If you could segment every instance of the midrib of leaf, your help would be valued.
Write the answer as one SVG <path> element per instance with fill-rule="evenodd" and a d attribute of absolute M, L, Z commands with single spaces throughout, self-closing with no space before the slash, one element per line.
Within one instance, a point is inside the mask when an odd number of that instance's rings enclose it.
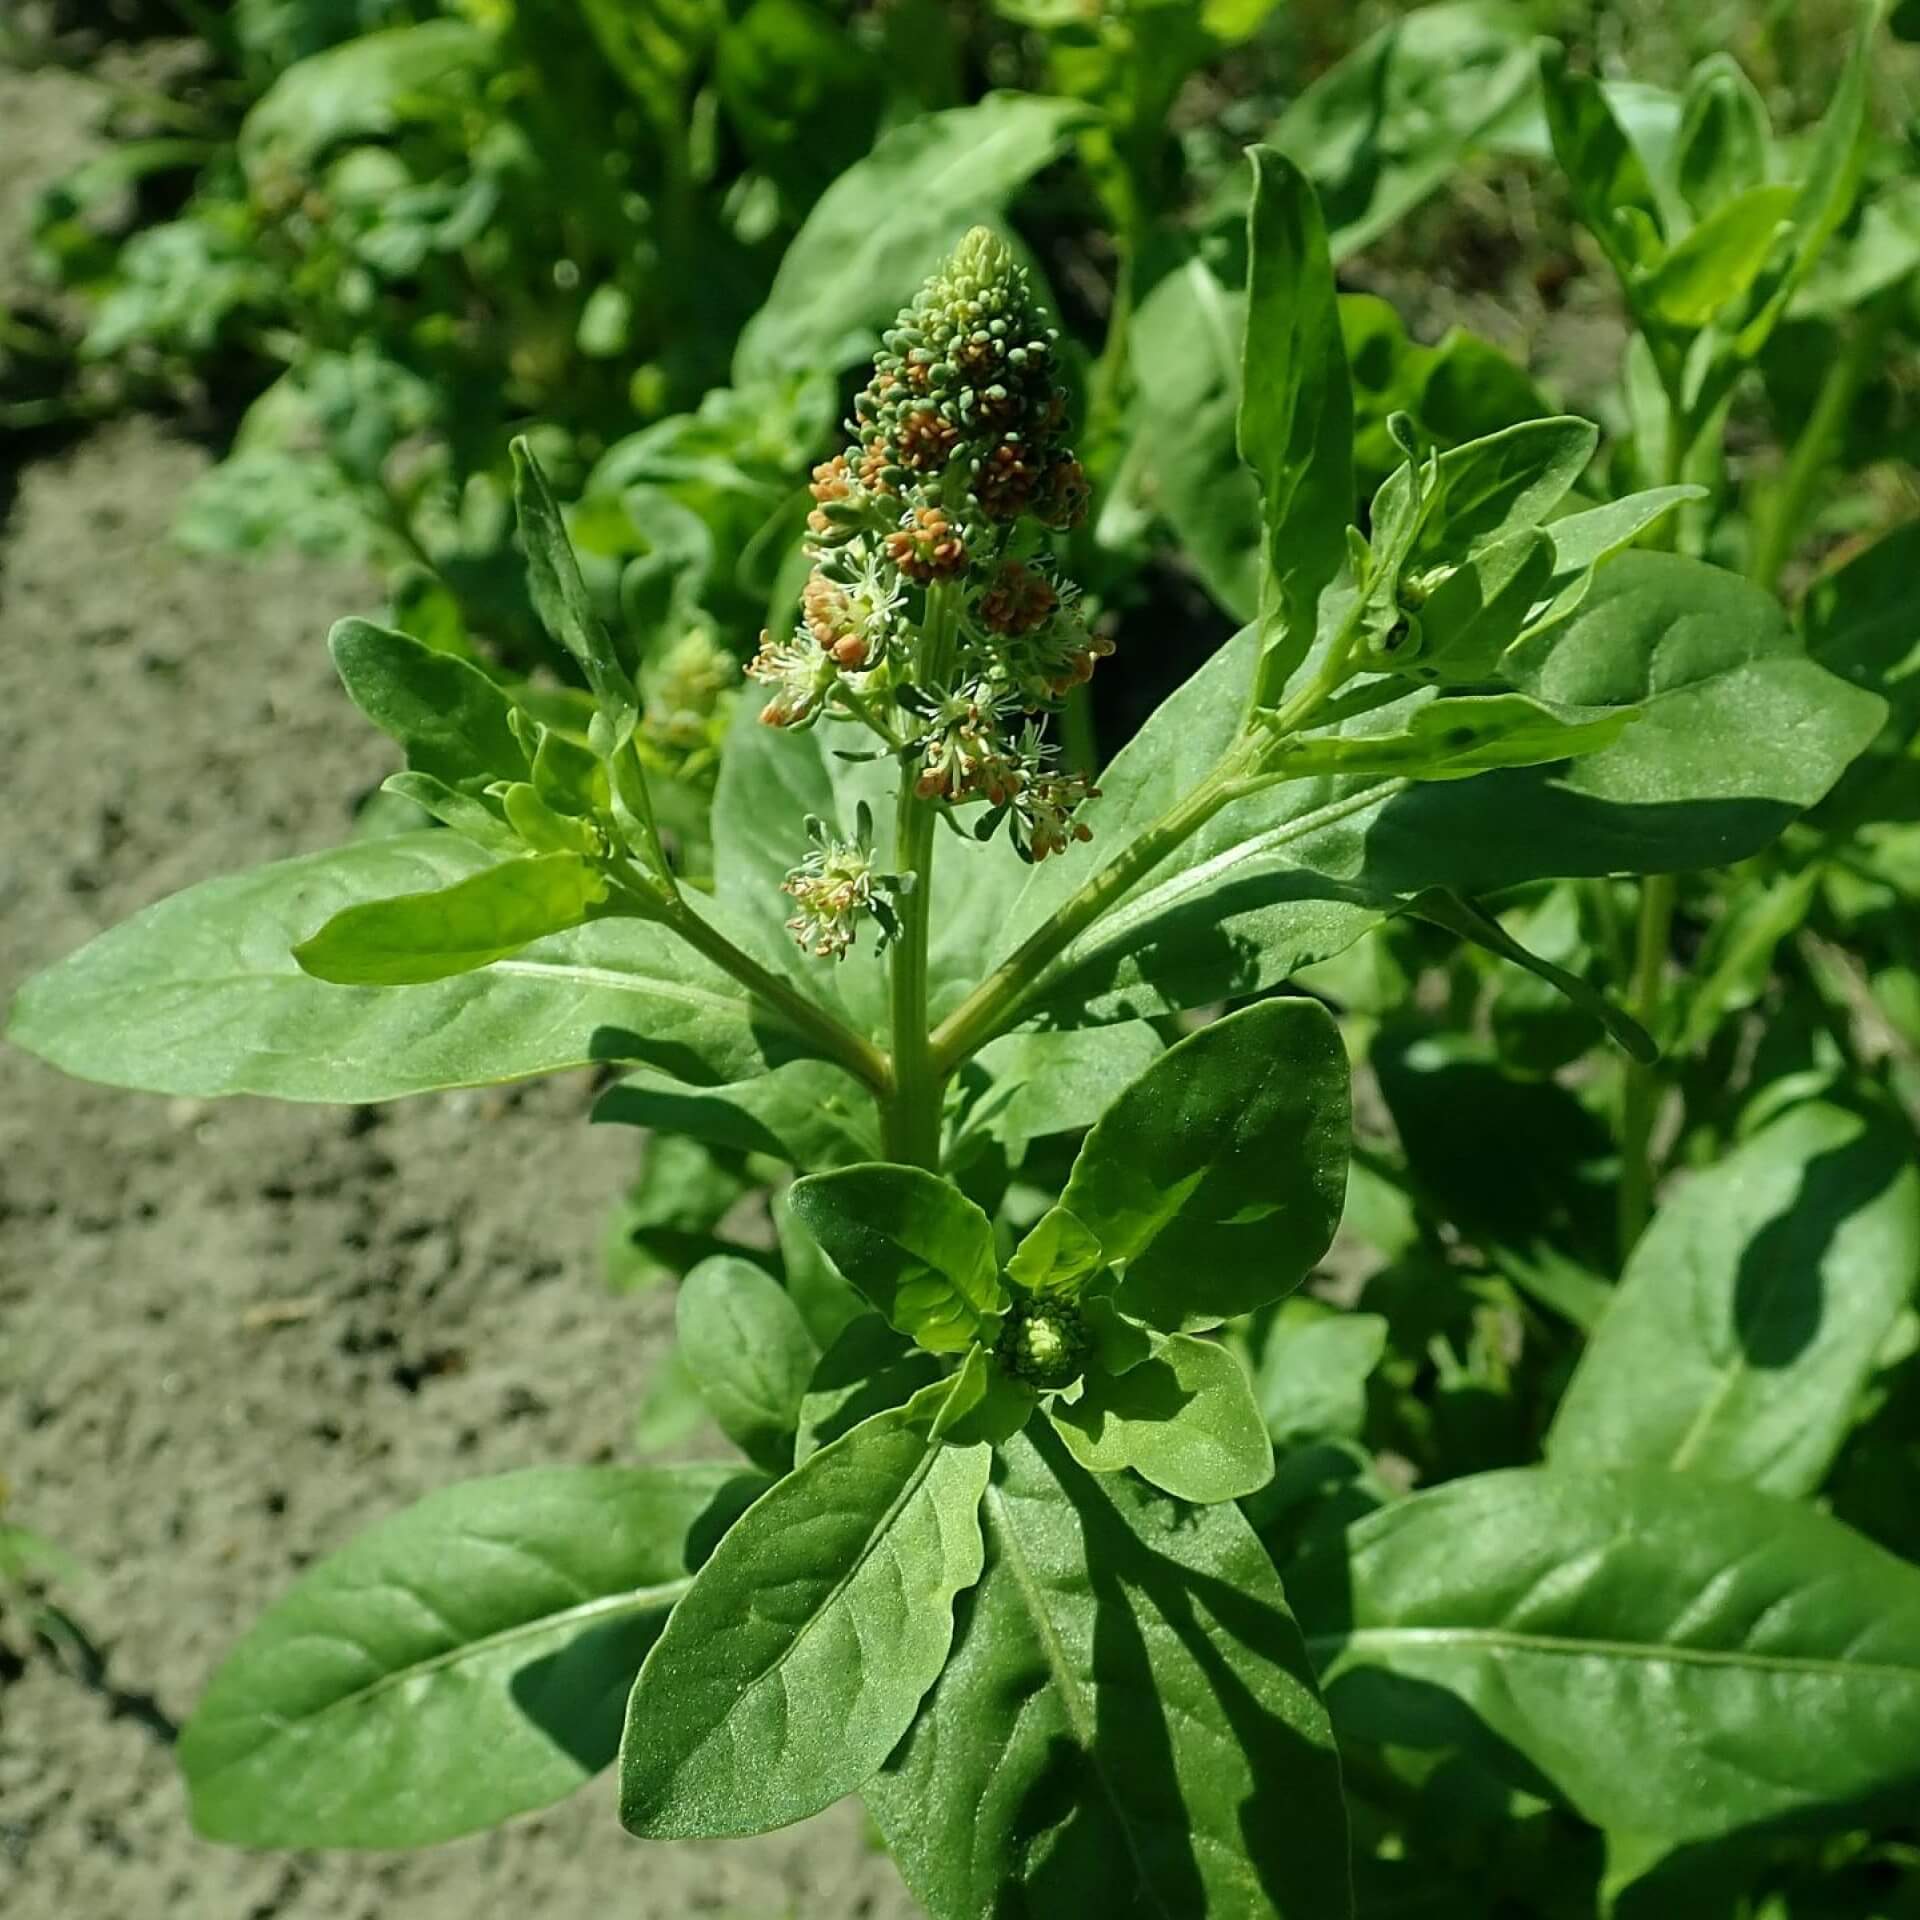
<path fill-rule="evenodd" d="M 749 1004 L 746 997 L 651 976 L 625 974 L 613 969 L 578 964 L 509 958 L 495 962 L 483 971 L 520 973 L 535 977 L 546 975 L 581 983 L 682 1001 L 690 1005 L 720 1010 L 736 1017 Z"/>
<path fill-rule="evenodd" d="M 1245 861 L 1280 848 L 1388 798 L 1413 784 L 1407 777 L 1395 776 L 1379 780 L 1341 799 L 1328 802 L 1277 827 L 1236 842 L 1172 878 L 1146 887 L 1096 923 L 1085 941 L 1071 946 L 1062 961 L 1068 969 L 1111 942 L 1126 928 L 1168 910 L 1183 898 L 1204 890 L 1227 871 Z M 1390 901 L 1383 897 L 1379 910 L 1390 911 Z"/>
<path fill-rule="evenodd" d="M 571 963 L 505 957 L 473 971 L 473 975 L 511 972 L 537 978 L 549 976 L 563 981 L 674 1000 L 736 1016 L 749 1004 L 747 997 L 653 976 L 622 973 L 614 969 Z M 139 990 L 150 991 L 157 987 L 197 993 L 219 988 L 273 985 L 287 981 L 308 982 L 310 975 L 263 969 L 238 973 L 195 975 L 191 980 L 151 981 Z M 126 989 L 118 986 L 96 992 L 95 999 L 119 999 Z M 386 992 L 400 989 L 379 987 L 368 990 Z M 777 1017 L 769 1007 L 768 1018 Z"/>
<path fill-rule="evenodd" d="M 1403 1628 L 1385 1627 L 1310 1636 L 1305 1643 L 1317 1666 L 1349 1649 L 1390 1651 L 1397 1646 L 1482 1649 L 1498 1653 L 1533 1653 L 1575 1658 L 1607 1658 L 1648 1663 L 1722 1667 L 1764 1673 L 1798 1674 L 1825 1678 L 1891 1680 L 1913 1685 L 1920 1683 L 1920 1664 L 1909 1667 L 1815 1656 L 1774 1654 L 1592 1638 L 1538 1634 L 1495 1628 Z"/>
<path fill-rule="evenodd" d="M 1076 1740 L 1121 1833 L 1139 1885 L 1165 1920 L 1180 1920 L 1162 1900 L 1149 1875 L 1134 1838 L 1132 1825 L 1113 1783 L 1098 1756 L 1094 1710 L 1067 1658 L 1065 1646 L 1048 1612 L 1045 1595 L 1021 1547 L 1004 1495 L 990 1485 L 983 1503 L 995 1521 L 1006 1550 L 1006 1561 L 1027 1611 Z"/>
<path fill-rule="evenodd" d="M 341 1711 L 357 1707 L 394 1687 L 472 1660 L 478 1660 L 527 1639 L 543 1636 L 559 1629 L 674 1606 L 692 1584 L 692 1574 L 671 1582 L 600 1597 L 457 1644 L 429 1658 L 396 1668 L 294 1720 L 278 1720 L 276 1735 L 296 1726 L 309 1725 Z M 298 1639 L 340 1639 L 339 1635 L 303 1634 Z M 419 1604 L 409 1589 L 399 1588 Z M 439 1617 L 437 1606 L 427 1609 Z"/>
<path fill-rule="evenodd" d="M 930 1442 L 910 1477 L 890 1503 L 851 1565 L 839 1576 L 786 1646 L 737 1691 L 735 1698 L 679 1764 L 683 1766 L 706 1750 L 727 1728 L 747 1698 L 772 1678 L 779 1676 L 876 1553 L 902 1511 L 930 1475 L 942 1447 Z"/>

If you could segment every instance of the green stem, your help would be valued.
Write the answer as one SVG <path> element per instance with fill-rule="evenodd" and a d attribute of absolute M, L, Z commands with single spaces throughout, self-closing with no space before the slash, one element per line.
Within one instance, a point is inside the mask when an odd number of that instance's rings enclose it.
<path fill-rule="evenodd" d="M 1861 391 L 1878 358 L 1888 321 L 1885 307 L 1869 309 L 1848 331 L 1842 351 L 1829 365 L 1806 426 L 1793 447 L 1782 477 L 1760 508 L 1748 570 L 1751 580 L 1771 593 L 1777 591 L 1778 580 L 1803 531 L 1813 497 Z"/>
<path fill-rule="evenodd" d="M 1047 969 L 1071 943 L 1241 791 L 1238 783 L 1256 768 L 1266 743 L 1245 738 L 1217 769 L 1082 886 L 935 1030 L 930 1040 L 935 1071 L 943 1077 L 1015 1021 L 1027 997 Z"/>
<path fill-rule="evenodd" d="M 678 893 L 668 898 L 649 888 L 652 905 L 646 917 L 659 919 L 683 940 L 745 986 L 830 1059 L 839 1064 L 882 1099 L 892 1092 L 892 1072 L 883 1053 L 794 987 L 746 954 L 696 913 Z"/>
<path fill-rule="evenodd" d="M 1098 751 L 1090 689 L 1085 683 L 1068 690 L 1061 712 L 1062 758 L 1067 770 L 1091 778 L 1098 771 Z"/>
<path fill-rule="evenodd" d="M 1623 1263 L 1648 1222 L 1653 1192 L 1652 1137 L 1661 1087 L 1654 1065 L 1630 1060 L 1624 1066 L 1621 1094 L 1620 1133 L 1621 1166 L 1618 1190 L 1618 1236 L 1620 1257 Z M 1629 997 L 1629 1011 L 1642 1026 L 1656 1033 L 1678 883 L 1674 874 L 1655 874 L 1643 882 L 1637 927 L 1634 974 Z"/>
<path fill-rule="evenodd" d="M 917 794 L 913 766 L 902 765 L 896 807 L 894 866 L 913 883 L 898 901 L 900 929 L 892 948 L 890 978 L 892 1090 L 882 1107 L 884 1146 L 890 1160 L 938 1170 L 942 1097 L 945 1073 L 936 1067 L 928 1034 L 928 964 L 937 804 Z M 939 689 L 946 675 L 958 608 L 954 587 L 945 583 L 928 588 L 926 618 L 917 650 L 915 678 L 922 687 Z"/>

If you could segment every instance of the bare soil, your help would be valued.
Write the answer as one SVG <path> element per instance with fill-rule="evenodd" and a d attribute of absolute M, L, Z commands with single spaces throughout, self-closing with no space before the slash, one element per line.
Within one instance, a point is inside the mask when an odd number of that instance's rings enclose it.
<path fill-rule="evenodd" d="M 597 1275 L 597 1234 L 636 1153 L 632 1134 L 587 1128 L 582 1079 L 358 1110 L 151 1099 L 71 1082 L 15 1051 L 0 1052 L 0 1458 L 14 1519 L 58 1540 L 88 1572 L 63 1598 L 106 1658 L 91 1686 L 42 1653 L 0 1672 L 0 1910 L 15 1920 L 185 1914 L 200 1920 L 475 1916 L 898 1915 L 911 1911 L 851 1805 L 793 1832 L 730 1846 L 641 1847 L 619 1831 L 607 1783 L 499 1834 L 409 1857 L 248 1857 L 193 1837 L 169 1741 L 221 1654 L 315 1554 L 447 1480 L 549 1461 L 624 1457 L 636 1398 L 665 1335 L 669 1296 L 611 1297 Z M 228 570 L 172 550 L 165 528 L 203 455 L 132 422 L 27 469 L 0 548 L 0 991 L 155 898 L 217 872 L 333 843 L 391 760 L 334 684 L 320 636 L 334 613 L 374 605 L 370 580 L 299 561 Z"/>

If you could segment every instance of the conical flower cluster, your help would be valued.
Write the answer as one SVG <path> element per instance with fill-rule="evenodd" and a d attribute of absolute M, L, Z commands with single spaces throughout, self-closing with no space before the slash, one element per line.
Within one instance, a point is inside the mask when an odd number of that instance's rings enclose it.
<path fill-rule="evenodd" d="M 977 227 L 886 333 L 869 382 L 856 399 L 849 446 L 814 470 L 808 544 L 814 565 L 802 595 L 801 620 L 786 638 L 766 637 L 748 672 L 770 689 L 761 717 L 774 726 L 805 726 L 829 710 L 865 717 L 901 745 L 904 773 L 920 796 L 956 808 L 982 804 L 981 838 L 1004 826 L 1022 856 L 1035 861 L 1089 836 L 1073 812 L 1092 791 L 1081 777 L 1060 771 L 1040 719 L 1112 649 L 1081 620 L 1075 591 L 1042 556 L 1048 533 L 1078 526 L 1088 506 L 1087 480 L 1065 439 L 1065 399 L 1057 381 L 1057 335 L 1004 242 Z M 924 641 L 935 590 L 953 637 L 935 659 Z"/>

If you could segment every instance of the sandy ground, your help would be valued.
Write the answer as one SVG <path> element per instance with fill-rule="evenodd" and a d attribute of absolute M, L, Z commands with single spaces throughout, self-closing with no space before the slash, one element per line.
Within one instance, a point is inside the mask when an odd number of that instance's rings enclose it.
<path fill-rule="evenodd" d="M 89 1570 L 71 1608 L 108 1657 L 103 1684 L 89 1688 L 43 1656 L 0 1678 L 0 1909 L 14 1920 L 179 1914 L 203 1920 L 473 1916 L 898 1915 L 911 1911 L 851 1805 L 804 1828 L 741 1845 L 643 1848 L 619 1832 L 606 1783 L 509 1831 L 420 1855 L 382 1858 L 244 1856 L 191 1836 L 169 1738 L 221 1653 L 314 1554 L 446 1480 L 540 1462 L 625 1457 L 633 1406 L 666 1331 L 667 1295 L 614 1299 L 600 1285 L 595 1244 L 607 1204 L 633 1166 L 633 1136 L 586 1128 L 580 1079 L 359 1110 L 165 1101 L 72 1083 L 19 1052 L 0 1052 L 0 1461 L 17 1519 L 57 1538 Z M 302 563 L 232 571 L 172 551 L 164 528 L 203 456 L 136 422 L 27 469 L 0 548 L 0 990 L 155 898 L 213 873 L 331 843 L 390 759 L 338 692 L 320 640 L 328 618 L 375 600 L 367 579 Z"/>

